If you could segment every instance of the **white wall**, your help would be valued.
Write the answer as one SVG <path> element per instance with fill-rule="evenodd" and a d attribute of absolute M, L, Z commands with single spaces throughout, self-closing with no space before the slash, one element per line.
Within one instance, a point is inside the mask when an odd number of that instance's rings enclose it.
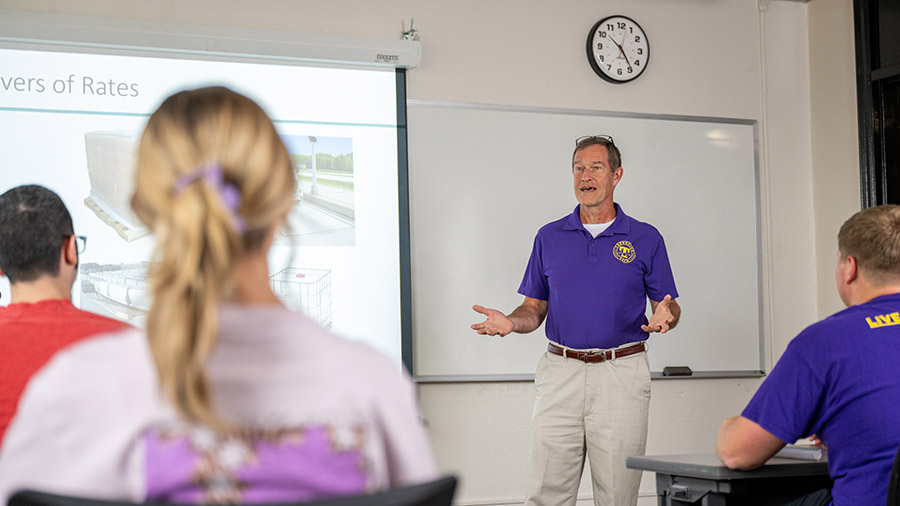
<path fill-rule="evenodd" d="M 857 113 L 854 36 L 852 2 L 848 0 L 817 0 L 809 4 L 810 62 L 813 84 L 811 88 L 813 184 L 815 198 L 817 274 L 818 284 L 818 314 L 822 318 L 844 307 L 833 287 L 837 247 L 837 232 L 846 219 L 860 209 L 859 148 Z"/>
<path fill-rule="evenodd" d="M 765 0 L 762 18 L 755 0 L 572 0 L 565 2 L 498 0 L 417 1 L 409 0 L 302 2 L 286 0 L 149 0 L 145 1 L 85 0 L 76 3 L 45 0 L 0 0 L 0 8 L 318 33 L 398 38 L 414 17 L 424 50 L 421 66 L 408 74 L 409 98 L 414 99 L 759 119 L 764 215 L 767 352 L 777 358 L 793 335 L 820 315 L 836 309 L 829 279 L 834 248 L 834 232 L 858 200 L 850 0 L 813 0 L 810 4 Z M 502 504 L 522 501 L 529 421 L 533 399 L 532 383 L 427 384 L 420 387 L 422 407 L 442 469 L 462 476 L 459 504 Z M 759 385 L 758 379 L 653 381 L 648 453 L 710 452 L 721 419 L 739 412 Z M 625 14 L 640 22 L 649 35 L 652 53 L 648 69 L 635 83 L 617 86 L 600 81 L 587 64 L 584 47 L 588 31 L 597 20 L 609 14 Z M 643 482 L 641 505 L 655 504 L 652 476 Z M 413 271 L 414 302 L 429 295 L 417 290 Z M 691 301 L 684 299 L 685 318 L 691 318 Z M 591 496 L 586 482 L 581 497 Z"/>
<path fill-rule="evenodd" d="M 772 316 L 768 343 L 773 357 L 781 356 L 790 339 L 816 317 L 814 291 L 816 286 L 813 223 L 810 148 L 810 79 L 808 55 L 809 49 L 806 25 L 806 5 L 786 2 L 769 2 L 764 5 L 760 25 L 765 33 L 761 56 L 765 63 L 762 92 L 766 103 L 761 129 L 762 153 L 767 167 L 764 191 L 769 229 L 767 280 L 771 285 L 767 308 Z"/>

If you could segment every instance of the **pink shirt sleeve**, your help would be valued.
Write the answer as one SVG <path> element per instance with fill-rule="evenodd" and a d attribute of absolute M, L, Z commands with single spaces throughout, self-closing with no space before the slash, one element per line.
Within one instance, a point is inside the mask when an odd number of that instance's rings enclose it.
<path fill-rule="evenodd" d="M 390 487 L 407 485 L 437 479 L 437 470 L 430 442 L 424 428 L 416 397 L 416 389 L 406 373 L 398 377 L 394 395 L 388 396 L 379 406 L 381 425 L 387 449 L 387 459 L 389 470 Z"/>
<path fill-rule="evenodd" d="M 26 488 L 54 493 L 109 499 L 136 500 L 142 499 L 142 450 L 133 443 L 159 407 L 152 367 L 146 361 L 147 354 L 139 349 L 145 345 L 138 331 L 131 330 L 95 338 L 62 351 L 34 376 L 26 389 L 0 452 L 0 504 L 5 504 L 13 493 Z M 128 385 L 122 383 L 123 378 L 128 378 Z"/>

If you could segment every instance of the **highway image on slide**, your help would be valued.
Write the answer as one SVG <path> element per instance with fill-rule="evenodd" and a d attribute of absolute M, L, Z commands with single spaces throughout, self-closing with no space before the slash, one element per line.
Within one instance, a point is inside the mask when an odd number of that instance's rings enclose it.
<path fill-rule="evenodd" d="M 298 183 L 297 204 L 288 216 L 288 226 L 281 231 L 281 240 L 297 239 L 302 246 L 355 246 L 355 216 L 353 150 L 351 138 L 298 135 L 282 135 L 283 139 L 290 153 Z"/>

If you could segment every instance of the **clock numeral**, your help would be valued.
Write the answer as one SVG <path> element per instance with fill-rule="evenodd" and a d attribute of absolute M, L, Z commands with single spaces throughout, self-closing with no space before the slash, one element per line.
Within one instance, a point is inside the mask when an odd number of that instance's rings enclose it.
<path fill-rule="evenodd" d="M 607 64 L 607 70 L 611 70 L 611 64 Z"/>
<path fill-rule="evenodd" d="M 626 24 L 623 22 L 618 22 L 617 25 L 618 25 L 618 29 L 622 29 L 623 31 L 626 27 Z"/>
<path fill-rule="evenodd" d="M 634 60 L 634 65 L 636 66 L 640 66 L 640 60 L 636 60 L 638 59 Z"/>
<path fill-rule="evenodd" d="M 617 70 L 617 74 L 620 75 L 624 74 L 623 73 L 622 68 L 618 68 Z"/>
<path fill-rule="evenodd" d="M 635 36 L 634 40 L 636 43 L 640 43 L 641 42 L 641 38 L 638 34 L 638 36 Z"/>
<path fill-rule="evenodd" d="M 600 50 L 604 49 L 603 48 L 603 44 L 602 43 L 598 43 L 597 45 L 597 49 Z"/>
<path fill-rule="evenodd" d="M 604 62 L 605 60 L 605 56 L 601 54 L 602 55 L 598 55 L 598 57 L 599 61 Z"/>
<path fill-rule="evenodd" d="M 607 30 L 611 30 L 610 31 L 614 30 L 614 25 L 612 24 L 606 24 Z"/>
<path fill-rule="evenodd" d="M 643 53 L 643 48 L 637 48 L 637 53 L 638 55 L 642 55 Z"/>
<path fill-rule="evenodd" d="M 633 31 L 633 27 L 628 27 L 628 29 L 629 33 L 633 33 L 634 29 Z"/>
<path fill-rule="evenodd" d="M 606 38 L 607 36 L 607 32 L 605 31 L 600 31 L 599 34 L 600 38 Z"/>
<path fill-rule="evenodd" d="M 628 74 L 633 73 L 633 69 L 632 67 L 628 67 L 627 70 Z"/>

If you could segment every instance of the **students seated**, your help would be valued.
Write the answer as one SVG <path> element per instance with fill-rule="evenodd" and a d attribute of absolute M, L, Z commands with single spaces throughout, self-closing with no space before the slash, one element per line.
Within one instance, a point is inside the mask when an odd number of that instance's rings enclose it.
<path fill-rule="evenodd" d="M 787 443 L 813 435 L 827 446 L 832 489 L 819 491 L 792 504 L 808 506 L 825 505 L 885 505 L 892 465 L 900 443 L 900 278 L 900 205 L 872 207 L 858 213 L 845 222 L 838 235 L 839 251 L 835 277 L 839 295 L 848 308 L 808 327 L 794 339 L 741 415 L 727 419 L 720 428 L 716 449 L 721 460 L 730 468 L 752 469 L 762 465 Z"/>
<path fill-rule="evenodd" d="M 171 95 L 149 119 L 140 143 L 133 209 L 155 235 L 157 243 L 150 274 L 153 300 L 145 329 L 102 336 L 66 349 L 32 379 L 0 454 L 0 505 L 16 490 L 24 488 L 81 496 L 187 503 L 278 503 L 357 494 L 428 480 L 436 476 L 432 453 L 418 416 L 413 386 L 397 364 L 364 345 L 332 336 L 304 315 L 285 309 L 269 287 L 267 252 L 293 204 L 296 183 L 289 155 L 270 120 L 253 101 L 225 88 L 205 88 Z"/>
<path fill-rule="evenodd" d="M 75 235 L 72 220 L 68 210 L 57 194 L 43 186 L 26 185 L 13 188 L 0 195 L 0 275 L 5 275 L 10 282 L 9 305 L 0 309 L 0 449 L 7 426 L 15 413 L 18 401 L 28 381 L 58 350 L 92 335 L 124 328 L 125 323 L 75 308 L 70 299 L 72 287 L 78 272 L 80 247 L 85 247 L 86 238 Z"/>

